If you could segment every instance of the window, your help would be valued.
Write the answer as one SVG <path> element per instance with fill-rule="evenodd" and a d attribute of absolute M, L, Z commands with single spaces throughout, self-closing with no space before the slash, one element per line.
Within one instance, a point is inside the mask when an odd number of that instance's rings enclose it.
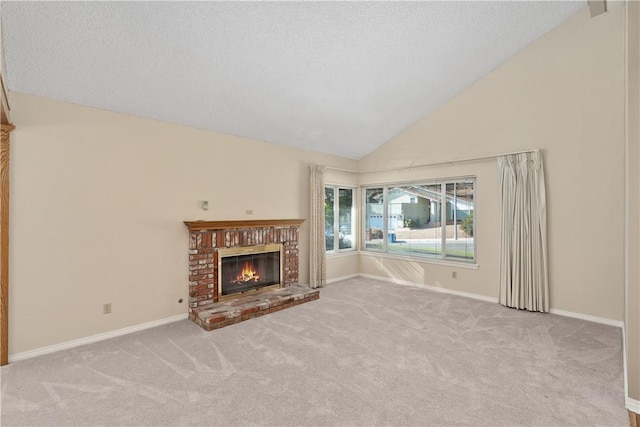
<path fill-rule="evenodd" d="M 325 186 L 325 228 L 326 252 L 355 249 L 354 214 L 354 206 L 353 199 L 354 189 L 334 186 Z"/>
<path fill-rule="evenodd" d="M 475 178 L 434 182 L 420 182 L 397 185 L 389 185 L 364 188 L 363 195 L 364 250 L 394 254 L 469 262 L 475 260 L 474 219 L 474 196 Z"/>
<path fill-rule="evenodd" d="M 384 194 L 384 187 L 377 188 L 365 188 L 365 229 L 365 237 L 364 248 L 372 250 L 383 250 L 382 242 L 384 233 L 383 218 L 385 217 Z"/>

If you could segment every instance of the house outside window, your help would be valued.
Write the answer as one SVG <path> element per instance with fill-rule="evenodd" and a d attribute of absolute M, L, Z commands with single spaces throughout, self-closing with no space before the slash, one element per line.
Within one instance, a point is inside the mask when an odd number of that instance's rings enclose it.
<path fill-rule="evenodd" d="M 475 262 L 474 209 L 475 178 L 441 180 L 434 182 L 419 182 L 363 188 L 363 250 L 408 256 L 465 262 Z"/>
<path fill-rule="evenodd" d="M 354 199 L 354 188 L 327 185 L 325 188 L 325 230 L 326 252 L 335 252 L 353 250 L 356 248 L 355 230 Z"/>

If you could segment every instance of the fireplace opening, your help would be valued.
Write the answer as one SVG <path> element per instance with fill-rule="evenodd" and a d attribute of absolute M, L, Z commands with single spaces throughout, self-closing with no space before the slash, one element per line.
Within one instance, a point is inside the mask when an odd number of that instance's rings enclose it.
<path fill-rule="evenodd" d="M 281 245 L 269 245 L 265 246 L 246 247 L 239 249 L 219 249 L 219 267 L 218 294 L 220 299 L 241 293 L 260 290 L 264 288 L 281 287 Z"/>

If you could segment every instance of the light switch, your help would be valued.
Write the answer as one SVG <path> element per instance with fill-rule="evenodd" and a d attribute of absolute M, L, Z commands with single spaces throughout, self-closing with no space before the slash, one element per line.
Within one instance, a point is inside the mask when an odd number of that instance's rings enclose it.
<path fill-rule="evenodd" d="M 204 210 L 208 210 L 209 208 L 209 201 L 205 200 L 203 200 L 202 203 L 202 209 Z"/>

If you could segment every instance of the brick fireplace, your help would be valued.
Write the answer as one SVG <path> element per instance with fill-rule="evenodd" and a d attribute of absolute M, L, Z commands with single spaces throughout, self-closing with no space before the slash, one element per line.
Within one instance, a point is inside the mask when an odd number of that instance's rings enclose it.
<path fill-rule="evenodd" d="M 304 220 L 296 219 L 278 219 L 272 220 L 218 221 L 184 221 L 190 232 L 189 241 L 189 318 L 207 330 L 214 329 L 319 298 L 319 291 L 298 285 L 299 275 L 299 250 L 298 243 L 299 227 Z M 254 271 L 248 267 L 255 254 L 267 254 L 269 261 L 250 266 L 259 270 L 264 269 L 263 265 L 273 265 L 272 269 L 279 268 L 279 271 L 268 274 L 264 271 Z M 247 266 L 242 273 L 234 272 L 232 277 L 222 271 L 230 257 L 237 257 L 238 263 L 234 259 L 229 265 L 237 265 Z M 234 293 L 222 292 L 220 287 L 237 285 L 238 291 Z M 259 282 L 265 275 L 272 278 L 264 287 Z M 276 253 L 279 265 L 276 267 L 273 260 Z M 226 277 L 227 284 L 223 285 Z"/>

